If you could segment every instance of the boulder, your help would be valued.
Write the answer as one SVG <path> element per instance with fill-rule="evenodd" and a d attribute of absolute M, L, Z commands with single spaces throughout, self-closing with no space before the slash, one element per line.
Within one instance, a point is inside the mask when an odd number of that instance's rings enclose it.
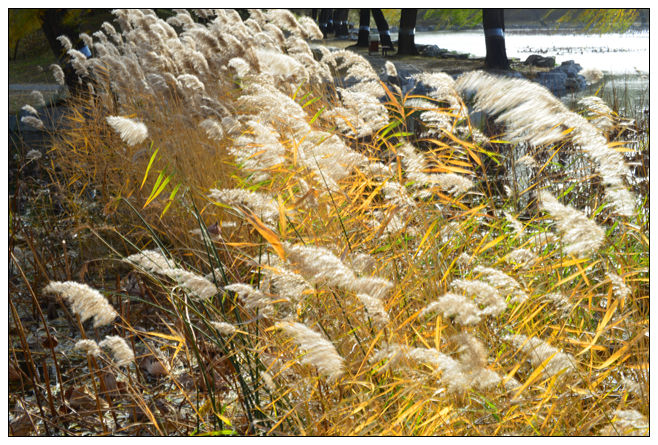
<path fill-rule="evenodd" d="M 580 65 L 576 63 L 573 60 L 563 61 L 562 63 L 557 69 L 565 73 L 571 77 L 575 76 L 583 69 Z"/>
<path fill-rule="evenodd" d="M 555 57 L 546 57 L 536 54 L 532 54 L 526 59 L 524 63 L 531 66 L 551 68 L 555 66 Z"/>
<path fill-rule="evenodd" d="M 557 96 L 561 96 L 566 94 L 565 82 L 567 78 L 567 74 L 559 70 L 553 70 L 548 72 L 542 72 L 537 74 L 536 81 L 548 89 L 552 92 Z"/>

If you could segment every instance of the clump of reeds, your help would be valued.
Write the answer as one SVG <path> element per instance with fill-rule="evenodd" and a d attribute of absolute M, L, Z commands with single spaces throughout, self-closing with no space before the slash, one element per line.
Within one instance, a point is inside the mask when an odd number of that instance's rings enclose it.
<path fill-rule="evenodd" d="M 407 97 L 380 77 L 367 60 L 354 52 L 320 49 L 319 61 L 304 40 L 322 35 L 314 24 L 283 11 L 252 11 L 244 22 L 235 10 L 178 10 L 166 21 L 150 10 L 115 10 L 118 29 L 108 23 L 93 35 L 94 58 L 75 62 L 90 73 L 95 94 L 73 104 L 88 117 L 67 130 L 55 150 L 62 153 L 63 179 L 78 196 L 91 187 L 103 190 L 104 208 L 89 216 L 111 234 L 94 233 L 129 265 L 141 271 L 124 299 L 143 312 L 122 312 L 121 328 L 133 333 L 134 348 L 121 336 L 109 336 L 97 344 L 84 339 L 76 344 L 92 365 L 105 345 L 112 350 L 115 374 L 133 380 L 132 361 L 140 382 L 166 378 L 181 398 L 178 423 L 202 433 L 344 435 L 422 435 L 575 434 L 604 432 L 627 417 L 641 431 L 639 416 L 615 410 L 623 393 L 629 410 L 647 411 L 645 366 L 649 366 L 643 288 L 648 282 L 648 244 L 642 230 L 615 217 L 634 217 L 635 203 L 623 184 L 624 167 L 605 138 L 615 121 L 592 121 L 571 112 L 547 91 L 530 83 L 472 72 L 455 81 L 441 73 L 416 75 L 415 80 L 429 86 L 429 97 Z M 542 183 L 536 210 L 521 217 L 511 201 L 495 193 L 486 168 L 498 159 L 490 146 L 500 137 L 556 154 L 564 144 L 573 144 L 594 161 L 613 215 L 594 220 L 600 203 L 597 196 L 577 196 L 584 206 L 567 205 L 575 194 L 561 184 Z M 130 395 L 154 434 L 164 434 L 166 417 L 153 414 L 159 399 L 130 382 Z M 479 133 L 470 126 L 465 102 L 493 115 L 505 135 Z M 106 309 L 105 302 L 85 290 L 89 306 L 77 302 L 83 297 L 67 297 L 83 321 Z M 530 170 L 542 169 L 541 160 L 526 154 L 513 157 Z M 117 313 L 108 311 L 95 321 L 99 326 L 114 321 Z M 407 125 L 412 116 L 420 118 L 422 136 Z M 156 366 L 161 353 L 173 366 Z M 104 225 L 110 216 L 117 222 L 111 231 Z M 126 230 L 119 241 L 110 240 L 119 229 Z M 344 83 L 333 85 L 333 76 L 342 76 Z M 606 234 L 615 223 L 618 235 Z"/>

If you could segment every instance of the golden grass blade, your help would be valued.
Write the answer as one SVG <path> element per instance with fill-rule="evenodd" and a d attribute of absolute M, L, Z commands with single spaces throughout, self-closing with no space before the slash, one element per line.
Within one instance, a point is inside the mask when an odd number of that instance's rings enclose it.
<path fill-rule="evenodd" d="M 619 360 L 621 356 L 627 352 L 632 346 L 645 336 L 648 331 L 648 328 L 645 328 L 631 340 L 618 350 L 603 363 L 595 367 L 595 369 L 603 369 L 608 367 L 617 361 L 622 362 L 629 358 L 630 356 L 623 357 L 623 360 Z"/>
<path fill-rule="evenodd" d="M 595 334 L 593 338 L 586 347 L 576 355 L 579 356 L 589 351 L 596 342 L 602 333 L 616 311 L 619 305 L 619 299 L 617 299 L 608 307 L 606 312 L 604 316 L 597 327 Z"/>
<path fill-rule="evenodd" d="M 263 237 L 272 247 L 280 258 L 284 260 L 286 259 L 285 251 L 281 242 L 277 234 L 263 223 L 254 213 L 248 210 L 243 208 L 243 212 L 247 220 Z"/>

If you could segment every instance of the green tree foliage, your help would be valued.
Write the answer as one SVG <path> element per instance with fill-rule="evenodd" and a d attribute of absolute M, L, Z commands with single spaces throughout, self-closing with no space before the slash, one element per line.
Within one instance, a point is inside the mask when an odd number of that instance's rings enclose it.
<path fill-rule="evenodd" d="M 639 9 L 575 9 L 569 11 L 557 20 L 557 26 L 566 24 L 583 26 L 584 32 L 599 33 L 610 33 L 617 32 L 622 33 L 628 30 L 639 17 Z"/>
<path fill-rule="evenodd" d="M 8 42 L 10 52 L 15 56 L 20 40 L 38 29 L 43 27 L 45 21 L 52 20 L 54 10 L 50 10 L 51 14 L 47 14 L 45 9 L 24 8 L 22 9 L 9 9 L 9 35 Z M 98 10 L 88 9 L 63 9 L 61 14 L 57 15 L 58 19 L 56 23 L 49 24 L 60 30 L 62 34 L 66 34 L 66 31 L 73 30 L 86 31 L 86 29 L 80 29 L 81 24 L 91 16 L 98 13 Z M 75 39 L 78 35 L 70 35 L 69 37 Z"/>
<path fill-rule="evenodd" d="M 20 40 L 41 27 L 41 20 L 39 16 L 38 9 L 9 9 L 8 24 L 9 28 L 8 39 L 9 50 L 12 55 L 12 59 L 16 59 L 16 54 Z"/>
<path fill-rule="evenodd" d="M 436 27 L 440 29 L 453 29 L 455 30 L 472 28 L 482 24 L 482 9 L 428 9 L 424 15 L 424 19 L 436 22 Z"/>
<path fill-rule="evenodd" d="M 401 13 L 401 9 L 382 9 L 382 13 L 383 13 L 385 18 L 389 25 L 390 26 L 398 26 L 400 19 Z"/>

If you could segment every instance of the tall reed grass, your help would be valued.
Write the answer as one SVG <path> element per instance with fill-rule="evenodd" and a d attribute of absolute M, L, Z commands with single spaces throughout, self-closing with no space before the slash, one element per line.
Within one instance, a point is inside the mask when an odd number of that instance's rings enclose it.
<path fill-rule="evenodd" d="M 527 81 L 474 72 L 454 80 L 441 73 L 425 73 L 414 80 L 429 87 L 427 96 L 404 94 L 395 82 L 382 81 L 364 57 L 352 52 L 310 47 L 306 40 L 322 37 L 315 23 L 282 10 L 252 11 L 245 21 L 233 10 L 181 10 L 165 21 L 149 10 L 114 10 L 116 26 L 106 22 L 93 36 L 93 59 L 73 54 L 89 92 L 73 100 L 66 123 L 54 137 L 49 155 L 65 218 L 81 249 L 66 262 L 67 273 L 87 283 L 57 283 L 60 272 L 32 245 L 32 263 L 10 256 L 38 312 L 47 289 L 63 296 L 54 301 L 73 323 L 70 338 L 51 348 L 41 374 L 21 323 L 27 310 L 13 294 L 9 300 L 17 339 L 10 360 L 19 377 L 9 424 L 30 434 L 295 435 L 587 435 L 648 434 L 649 312 L 648 199 L 629 187 L 623 142 L 616 138 L 620 118 L 598 104 L 593 117 L 567 109 L 545 89 Z M 468 118 L 474 110 L 488 113 L 488 125 L 475 129 Z M 48 366 L 65 369 L 48 382 Z M 51 284 L 34 287 L 30 273 Z M 386 67 L 389 80 L 397 76 L 393 66 Z M 93 304 L 79 303 L 83 290 Z M 55 323 L 41 318 L 42 329 Z"/>

